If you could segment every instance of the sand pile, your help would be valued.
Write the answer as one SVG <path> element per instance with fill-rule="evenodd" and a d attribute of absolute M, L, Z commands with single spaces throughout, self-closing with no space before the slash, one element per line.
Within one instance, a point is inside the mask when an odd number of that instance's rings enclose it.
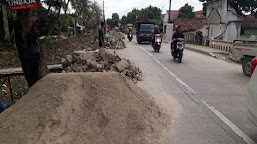
<path fill-rule="evenodd" d="M 72 74 L 52 74 L 48 75 L 32 87 L 29 91 L 17 104 L 3 112 L 0 116 L 0 143 L 3 144 L 90 144 L 155 144 L 161 143 L 160 139 L 164 134 L 164 132 L 170 124 L 173 118 L 172 113 L 167 114 L 166 110 L 159 106 L 153 97 L 118 73 L 74 73 Z"/>
<path fill-rule="evenodd" d="M 116 32 L 112 31 L 110 32 L 108 32 L 105 36 L 105 45 L 107 49 L 122 49 L 126 48 L 125 44 L 126 43 L 122 40 L 125 39 L 124 35 L 121 33 Z"/>
<path fill-rule="evenodd" d="M 103 49 L 100 49 L 98 53 L 94 53 L 87 51 L 76 51 L 71 55 L 66 55 L 66 57 L 62 59 L 63 69 L 64 67 L 64 73 L 77 72 L 118 72 L 126 76 L 134 82 L 140 81 L 144 80 L 142 78 L 142 71 L 132 62 L 126 59 L 121 58 L 113 52 L 109 52 L 102 48 Z"/>

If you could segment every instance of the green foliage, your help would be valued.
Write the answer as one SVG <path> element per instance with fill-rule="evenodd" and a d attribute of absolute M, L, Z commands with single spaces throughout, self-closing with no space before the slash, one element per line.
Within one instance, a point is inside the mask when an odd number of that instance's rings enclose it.
<path fill-rule="evenodd" d="M 110 27 L 114 27 L 118 26 L 118 23 L 121 22 L 119 19 L 107 19 L 107 23 Z"/>
<path fill-rule="evenodd" d="M 122 16 L 121 20 L 121 24 L 124 25 L 128 24 L 127 23 L 127 16 Z"/>
<path fill-rule="evenodd" d="M 118 23 L 122 21 L 119 19 L 119 15 L 117 13 L 113 13 L 112 15 L 112 19 L 107 19 L 107 23 L 109 26 L 114 27 L 118 26 Z"/>
<path fill-rule="evenodd" d="M 86 27 L 90 29 L 96 28 L 101 21 L 102 17 L 102 11 L 100 7 L 96 1 L 92 2 L 94 3 L 90 3 L 90 6 L 91 8 L 89 12 L 90 18 L 86 20 Z"/>
<path fill-rule="evenodd" d="M 54 45 L 57 43 L 58 38 L 52 37 L 48 37 L 45 39 L 41 40 L 41 43 L 49 46 Z"/>
<path fill-rule="evenodd" d="M 121 20 L 122 25 L 125 25 L 129 23 L 135 24 L 138 21 L 148 21 L 155 22 L 155 24 L 160 24 L 161 22 L 161 9 L 157 8 L 159 7 L 154 7 L 150 5 L 150 6 L 147 7 L 140 10 L 136 9 L 134 9 L 125 16 L 122 17 Z"/>
<path fill-rule="evenodd" d="M 257 1 L 255 0 L 228 0 L 231 7 L 232 7 L 236 10 L 237 14 L 242 15 L 244 15 L 245 11 L 247 13 L 251 13 L 252 15 L 257 16 L 257 11 L 256 13 L 257 5 Z M 212 0 L 200 0 L 198 1 L 203 2 L 203 6 L 204 14 L 206 13 L 207 3 L 211 1 L 214 1 Z"/>
<path fill-rule="evenodd" d="M 102 15 L 102 11 L 100 7 L 96 1 L 84 0 L 71 0 L 73 9 L 75 9 L 75 15 L 79 17 L 82 17 L 87 28 L 96 28 L 101 21 Z"/>
<path fill-rule="evenodd" d="M 73 17 L 71 15 L 65 14 L 67 15 L 62 14 L 61 17 L 62 20 L 62 17 L 66 16 L 66 20 L 65 18 L 64 24 L 61 31 L 64 32 L 68 32 L 69 28 L 69 27 L 73 27 L 74 25 L 73 21 Z"/>
<path fill-rule="evenodd" d="M 113 13 L 112 15 L 112 19 L 119 19 L 119 14 L 117 13 Z"/>
<path fill-rule="evenodd" d="M 190 6 L 187 2 L 184 6 L 179 9 L 179 14 L 178 18 L 194 18 L 195 16 L 194 12 L 193 11 L 194 7 Z"/>

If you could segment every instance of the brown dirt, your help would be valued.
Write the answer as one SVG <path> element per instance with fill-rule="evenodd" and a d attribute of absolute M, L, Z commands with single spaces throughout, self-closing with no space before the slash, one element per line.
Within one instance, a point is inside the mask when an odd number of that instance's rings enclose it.
<path fill-rule="evenodd" d="M 80 50 L 89 48 L 92 44 L 90 43 L 92 37 L 82 36 L 84 37 L 76 38 L 70 37 L 66 39 L 52 40 L 50 40 L 43 42 L 42 47 L 43 53 L 45 57 L 46 63 L 49 65 L 56 64 L 60 64 L 61 62 L 61 58 L 65 56 L 66 54 L 70 54 L 75 50 Z M 14 48 L 6 50 L 4 49 L 7 49 L 0 45 L 0 69 L 9 68 L 14 68 L 21 67 L 17 50 Z"/>
<path fill-rule="evenodd" d="M 154 98 L 146 92 L 120 74 L 116 73 L 74 73 L 72 74 L 52 74 L 48 75 L 32 87 L 29 91 L 17 104 L 3 112 L 0 116 L 0 143 L 9 144 L 43 144 L 47 143 L 56 144 L 60 143 L 63 144 L 109 144 L 155 144 L 162 143 L 161 140 L 174 118 L 174 112 L 169 112 L 156 102 Z"/>

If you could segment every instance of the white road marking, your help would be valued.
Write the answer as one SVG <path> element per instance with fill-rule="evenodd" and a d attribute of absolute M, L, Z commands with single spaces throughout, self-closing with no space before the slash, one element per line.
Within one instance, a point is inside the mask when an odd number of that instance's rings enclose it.
<path fill-rule="evenodd" d="M 214 107 L 209 104 L 208 104 L 204 101 L 202 101 L 204 104 L 205 105 L 215 114 L 225 123 L 239 136 L 243 138 L 244 141 L 248 144 L 257 144 L 254 141 L 243 132 L 235 125 L 221 113 Z"/>
<path fill-rule="evenodd" d="M 175 80 L 188 90 L 190 92 L 193 94 L 197 94 L 198 93 L 194 90 L 180 79 L 173 73 L 170 71 L 169 70 L 166 66 L 165 66 L 158 60 L 150 53 L 142 47 L 140 45 L 140 48 L 144 51 L 150 56 L 158 63 L 163 67 L 163 69 L 167 71 L 171 76 L 175 78 Z"/>
<path fill-rule="evenodd" d="M 243 138 L 244 141 L 248 144 L 257 144 L 254 141 L 243 132 L 235 125 L 221 113 L 217 110 L 216 111 L 215 107 L 211 106 L 204 101 L 201 101 L 217 116 L 226 124 L 239 136 Z M 175 75 L 175 74 L 168 70 L 169 69 L 165 66 L 150 53 L 147 50 L 140 46 L 140 48 L 150 56 L 166 70 L 171 76 L 175 78 L 175 80 L 186 88 L 186 89 L 194 94 L 196 94 L 198 93 L 194 90 L 184 82 Z"/>

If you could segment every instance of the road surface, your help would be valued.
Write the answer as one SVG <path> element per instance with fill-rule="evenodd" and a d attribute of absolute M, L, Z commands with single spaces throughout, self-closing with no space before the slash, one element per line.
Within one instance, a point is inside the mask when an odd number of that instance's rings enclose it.
<path fill-rule="evenodd" d="M 160 53 L 155 53 L 149 44 L 137 44 L 134 36 L 134 40 L 130 42 L 126 39 L 128 49 L 118 51 L 123 57 L 128 58 L 141 68 L 144 74 L 144 81 L 139 83 L 139 85 L 154 95 L 163 97 L 163 99 L 167 99 L 171 97 L 176 100 L 180 107 L 178 116 L 173 125 L 172 132 L 172 136 L 166 140 L 166 144 L 241 144 L 254 144 L 257 140 L 257 128 L 247 117 L 246 101 L 247 91 L 247 85 L 249 78 L 244 76 L 241 69 L 241 65 L 230 63 L 191 51 L 185 50 L 183 60 L 181 64 L 177 63 L 171 58 L 169 44 L 163 42 Z"/>

